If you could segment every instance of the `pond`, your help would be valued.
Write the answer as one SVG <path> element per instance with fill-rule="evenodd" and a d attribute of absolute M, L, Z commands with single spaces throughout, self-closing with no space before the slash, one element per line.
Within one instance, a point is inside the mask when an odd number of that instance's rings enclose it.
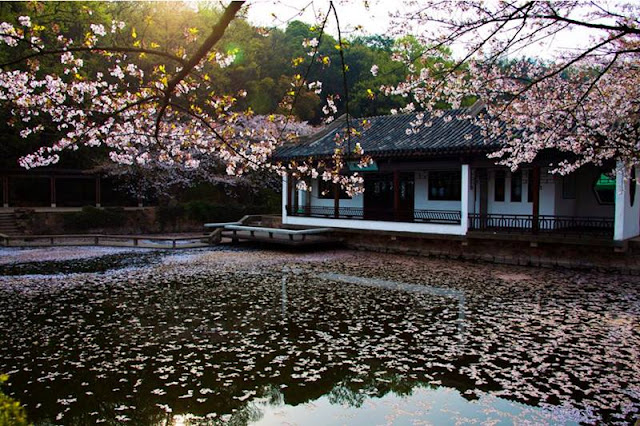
<path fill-rule="evenodd" d="M 145 425 L 222 424 L 491 424 L 634 424 L 640 409 L 640 278 L 580 272 L 491 265 L 344 251 L 298 254 L 238 249 L 194 250 L 178 252 L 121 251 L 105 252 L 84 248 L 47 256 L 7 248 L 0 253 L 6 260 L 0 272 L 0 371 L 10 375 L 3 392 L 22 402 L 34 424 L 140 424 Z"/>

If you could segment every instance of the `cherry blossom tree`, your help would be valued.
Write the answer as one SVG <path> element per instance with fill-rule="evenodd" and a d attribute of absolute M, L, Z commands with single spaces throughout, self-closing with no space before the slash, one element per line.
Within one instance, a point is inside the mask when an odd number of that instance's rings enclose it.
<path fill-rule="evenodd" d="M 4 61 L 0 75 L 0 101 L 9 106 L 13 124 L 25 138 L 51 125 L 61 138 L 20 159 L 20 165 L 29 168 L 56 163 L 64 150 L 76 150 L 82 146 L 107 148 L 110 159 L 124 165 L 156 163 L 177 164 L 189 168 L 197 168 L 204 157 L 223 163 L 228 174 L 241 175 L 244 171 L 267 166 L 280 171 L 276 165 L 268 164 L 267 160 L 278 144 L 311 131 L 304 123 L 294 123 L 290 116 L 258 116 L 236 107 L 237 99 L 247 95 L 245 89 L 234 93 L 217 93 L 213 88 L 208 71 L 213 67 L 226 67 L 233 61 L 233 52 L 218 51 L 215 47 L 229 25 L 241 12 L 244 3 L 236 1 L 228 4 L 204 40 L 200 41 L 197 32 L 189 28 L 185 35 L 184 45 L 170 51 L 161 49 L 154 41 L 142 39 L 135 29 L 120 21 L 90 24 L 83 39 L 75 40 L 60 31 L 56 25 L 47 27 L 39 24 L 27 16 L 20 16 L 15 23 L 4 22 L 0 24 L 0 41 L 11 53 L 9 60 Z M 151 71 L 145 71 L 140 64 L 141 59 L 152 57 L 155 65 Z M 95 60 L 96 55 L 101 59 L 102 69 L 85 67 L 87 60 Z M 59 62 L 62 68 L 52 66 L 52 59 Z"/>
<path fill-rule="evenodd" d="M 620 159 L 628 166 L 640 164 L 639 97 L 640 93 L 640 6 L 636 3 L 619 3 L 587 1 L 506 1 L 486 2 L 445 0 L 434 2 L 413 2 L 395 16 L 396 34 L 413 34 L 426 48 L 421 57 L 423 63 L 444 47 L 463 52 L 456 64 L 429 68 L 411 63 L 413 74 L 398 85 L 385 88 L 386 93 L 408 95 L 411 100 L 406 109 L 419 108 L 436 115 L 442 113 L 434 108 L 437 102 L 445 102 L 454 108 L 458 108 L 466 97 L 475 96 L 486 104 L 485 112 L 476 118 L 488 137 L 503 140 L 502 148 L 491 156 L 514 169 L 533 160 L 542 150 L 553 149 L 563 153 L 553 164 L 553 171 L 566 174 L 587 163 L 601 165 L 608 160 Z M 565 38 L 578 33 L 583 42 L 571 47 L 551 51 L 554 45 L 571 45 Z M 416 128 L 430 123 L 419 116 Z M 546 60 L 530 58 L 545 52 Z M 408 60 L 399 55 L 398 60 Z"/>
<path fill-rule="evenodd" d="M 234 19 L 241 15 L 244 2 L 228 3 L 203 41 L 197 28 L 186 28 L 182 45 L 168 49 L 138 32 L 135 27 L 121 21 L 104 22 L 97 17 L 80 37 L 72 37 L 54 22 L 44 25 L 28 15 L 16 16 L 15 22 L 0 23 L 0 43 L 4 52 L 0 77 L 0 100 L 11 114 L 10 122 L 24 139 L 46 131 L 60 136 L 20 159 L 20 165 L 28 169 L 57 163 L 63 152 L 86 147 L 101 147 L 116 164 L 168 171 L 172 166 L 184 177 L 183 170 L 199 168 L 203 161 L 221 165 L 228 175 L 242 176 L 247 170 L 265 169 L 292 176 L 300 189 L 309 189 L 308 178 L 320 178 L 342 185 L 351 195 L 362 190 L 362 178 L 356 174 L 344 174 L 346 160 L 360 159 L 364 163 L 370 162 L 358 144 L 351 144 L 352 137 L 357 134 L 350 116 L 344 52 L 347 46 L 340 32 L 339 15 L 333 3 L 329 2 L 314 31 L 318 35 L 302 41 L 309 58 L 292 58 L 294 67 L 309 62 L 293 77 L 290 88 L 279 106 L 284 115 L 257 116 L 249 109 L 239 108 L 238 99 L 247 95 L 247 90 L 241 89 L 234 93 L 223 93 L 213 82 L 216 67 L 226 67 L 234 61 L 234 52 L 222 52 L 217 45 Z M 324 111 L 327 124 L 334 119 L 340 105 L 346 112 L 348 130 L 335 136 L 336 147 L 332 157 L 323 161 L 312 159 L 281 164 L 270 159 L 277 146 L 314 130 L 292 119 L 295 106 L 306 92 L 325 96 Z M 332 66 L 332 59 L 341 70 L 344 86 L 343 93 L 324 93 L 322 81 L 310 81 L 312 66 L 323 68 Z M 335 19 L 339 31 L 337 43 L 326 35 L 324 29 L 329 19 Z M 333 54 L 328 53 L 322 39 L 329 40 Z"/>
<path fill-rule="evenodd" d="M 362 177 L 344 172 L 346 160 L 371 161 L 353 141 L 356 124 L 349 112 L 349 94 L 346 85 L 342 93 L 324 93 L 322 81 L 309 81 L 309 66 L 292 78 L 291 87 L 280 105 L 284 115 L 260 116 L 238 106 L 238 99 L 247 95 L 244 89 L 227 94 L 213 88 L 214 68 L 229 66 L 235 53 L 222 51 L 217 45 L 232 21 L 242 14 L 243 2 L 229 2 L 205 36 L 188 28 L 181 46 L 167 50 L 136 32 L 136 28 L 119 21 L 90 23 L 83 37 L 74 39 L 54 25 L 44 26 L 27 15 L 0 24 L 0 42 L 5 50 L 0 77 L 0 99 L 12 116 L 11 124 L 26 138 L 51 125 L 61 137 L 19 160 L 27 168 L 57 163 L 62 152 L 84 146 L 105 148 L 113 161 L 124 165 L 167 164 L 195 168 L 212 158 L 222 164 L 229 175 L 241 175 L 248 170 L 265 169 L 291 175 L 303 190 L 309 178 L 322 178 L 344 186 L 352 194 L 362 190 Z M 384 88 L 386 93 L 411 97 L 403 111 L 422 110 L 438 116 L 442 103 L 457 108 L 472 96 L 486 102 L 485 113 L 475 117 L 488 138 L 500 138 L 505 144 L 494 156 L 512 168 L 533 160 L 540 151 L 551 148 L 567 154 L 555 163 L 556 171 L 567 173 L 586 163 L 600 164 L 611 159 L 622 159 L 629 165 L 638 163 L 638 92 L 639 6 L 631 4 L 600 5 L 593 2 L 478 2 L 449 0 L 429 3 L 414 2 L 396 16 L 396 35 L 414 34 L 409 52 L 394 51 L 394 58 L 405 63 L 411 74 L 405 81 Z M 281 165 L 270 160 L 276 147 L 312 130 L 292 120 L 292 112 L 296 102 L 306 91 L 323 95 L 327 123 L 333 119 L 339 102 L 346 111 L 347 130 L 336 135 L 334 157 L 325 161 L 311 159 Z M 344 54 L 347 45 L 340 31 L 339 13 L 331 1 L 318 17 L 317 36 L 303 41 L 312 66 L 339 66 L 345 81 L 348 70 Z M 572 31 L 591 31 L 591 42 L 571 50 L 565 49 L 549 60 L 534 60 L 516 56 Z M 338 24 L 337 59 L 321 52 L 325 27 L 330 18 Z M 457 61 L 433 61 L 444 52 L 461 50 L 466 53 Z M 430 124 L 425 115 L 418 114 L 414 129 Z M 141 65 L 142 58 L 154 58 L 151 70 Z M 102 69 L 85 65 L 99 57 Z"/>
<path fill-rule="evenodd" d="M 7 105 L 12 117 L 11 123 L 23 138 L 42 132 L 48 125 L 61 137 L 19 160 L 25 169 L 57 163 L 63 151 L 87 147 L 103 147 L 114 162 L 126 165 L 175 165 L 196 169 L 204 160 L 222 163 L 228 175 L 242 175 L 248 170 L 268 169 L 283 175 L 289 172 L 303 184 L 302 176 L 321 176 L 357 191 L 362 180 L 356 176 L 342 176 L 344 148 L 337 148 L 332 162 L 304 162 L 284 165 L 270 161 L 271 155 L 279 145 L 312 131 L 311 127 L 292 119 L 296 101 L 307 92 L 322 93 L 322 83 L 308 81 L 309 67 L 304 75 L 296 74 L 279 108 L 285 115 L 256 116 L 250 109 L 239 108 L 237 100 L 248 93 L 243 89 L 231 94 L 217 92 L 212 83 L 213 67 L 227 67 L 234 59 L 234 52 L 219 51 L 217 45 L 232 21 L 243 13 L 244 2 L 232 1 L 224 9 L 203 41 L 195 28 L 186 29 L 184 44 L 177 48 L 164 49 L 157 43 L 138 34 L 135 28 L 120 21 L 91 23 L 82 39 L 73 39 L 56 25 L 41 25 L 29 16 L 16 16 L 16 22 L 0 23 L 0 44 L 9 52 L 0 72 L 0 101 Z M 328 66 L 331 59 L 318 53 L 324 23 L 317 39 L 304 40 L 312 63 Z M 329 121 L 337 110 L 333 97 L 328 95 L 325 110 Z M 346 68 L 342 54 L 343 42 L 340 37 L 338 45 L 343 73 Z M 140 64 L 150 57 L 155 65 L 150 71 Z M 101 67 L 86 67 L 95 57 L 100 57 Z M 325 24 L 331 11 L 337 19 L 335 8 L 331 5 L 324 19 Z"/>

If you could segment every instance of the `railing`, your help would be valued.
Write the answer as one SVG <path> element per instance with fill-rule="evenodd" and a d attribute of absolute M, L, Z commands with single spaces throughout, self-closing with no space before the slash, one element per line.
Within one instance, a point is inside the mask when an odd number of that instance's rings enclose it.
<path fill-rule="evenodd" d="M 513 232 L 531 232 L 578 235 L 584 233 L 590 235 L 613 235 L 614 223 L 614 219 L 605 217 L 582 217 L 547 215 L 539 215 L 536 230 L 534 226 L 534 215 L 505 214 L 469 214 L 469 229 L 480 231 Z"/>
<path fill-rule="evenodd" d="M 45 235 L 31 235 L 9 236 L 0 233 L 0 245 L 8 247 L 35 247 L 58 246 L 104 246 L 127 247 L 155 248 L 166 249 L 187 248 L 200 247 L 215 243 L 213 239 L 214 235 L 204 236 L 200 235 L 182 236 L 127 235 L 116 234 L 112 235 L 104 234 L 67 234 Z"/>
<path fill-rule="evenodd" d="M 436 210 L 416 209 L 404 210 L 382 209 L 366 209 L 359 207 L 340 207 L 336 210 L 333 206 L 301 206 L 296 209 L 287 205 L 287 212 L 288 216 L 340 219 L 368 220 L 406 222 L 448 224 L 453 224 L 457 225 L 461 223 L 461 215 L 460 211 L 450 210 Z"/>

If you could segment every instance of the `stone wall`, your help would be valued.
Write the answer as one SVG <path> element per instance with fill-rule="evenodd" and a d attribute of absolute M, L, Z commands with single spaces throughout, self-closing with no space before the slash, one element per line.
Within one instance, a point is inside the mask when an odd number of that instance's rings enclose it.
<path fill-rule="evenodd" d="M 470 260 L 470 261 L 551 268 L 555 267 L 596 270 L 635 275 L 640 275 L 640 245 L 630 244 L 626 252 L 615 252 L 613 245 L 589 245 L 550 243 L 542 243 L 532 244 L 527 241 L 521 241 L 469 239 L 457 237 L 446 238 L 409 236 L 385 234 L 342 232 L 338 234 L 344 239 L 346 246 L 356 250 L 403 254 L 424 257 Z"/>
<path fill-rule="evenodd" d="M 17 226 L 21 233 L 28 235 L 42 235 L 84 233 L 127 234 L 149 234 L 173 232 L 196 232 L 203 231 L 203 223 L 188 220 L 184 218 L 179 218 L 168 223 L 160 223 L 156 215 L 156 209 L 152 207 L 130 209 L 95 209 L 99 212 L 108 212 L 112 213 L 111 217 L 117 220 L 101 220 L 98 212 L 95 226 L 91 224 L 92 217 L 79 211 L 65 211 L 61 210 L 37 211 L 33 209 L 16 209 L 15 213 Z"/>

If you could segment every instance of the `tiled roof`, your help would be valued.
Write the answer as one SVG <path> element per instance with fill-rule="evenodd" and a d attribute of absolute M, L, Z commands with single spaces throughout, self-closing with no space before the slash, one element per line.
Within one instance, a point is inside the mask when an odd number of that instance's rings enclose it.
<path fill-rule="evenodd" d="M 374 156 L 399 156 L 411 154 L 459 154 L 491 151 L 497 147 L 497 143 L 485 143 L 478 126 L 472 124 L 471 120 L 457 118 L 470 113 L 470 110 L 448 110 L 440 117 L 430 119 L 425 115 L 424 122 L 432 121 L 432 125 L 428 127 L 420 125 L 418 133 L 407 132 L 411 127 L 410 123 L 416 120 L 416 114 L 378 116 L 367 118 L 372 125 L 358 136 L 351 139 L 351 149 L 359 142 L 365 153 Z M 340 131 L 343 136 L 346 128 L 346 120 L 341 117 L 322 131 L 316 134 L 279 148 L 276 152 L 276 157 L 281 159 L 331 156 L 336 146 L 334 139 L 335 134 Z M 360 127 L 360 119 L 350 119 L 352 126 Z M 464 137 L 471 134 L 470 139 Z"/>

